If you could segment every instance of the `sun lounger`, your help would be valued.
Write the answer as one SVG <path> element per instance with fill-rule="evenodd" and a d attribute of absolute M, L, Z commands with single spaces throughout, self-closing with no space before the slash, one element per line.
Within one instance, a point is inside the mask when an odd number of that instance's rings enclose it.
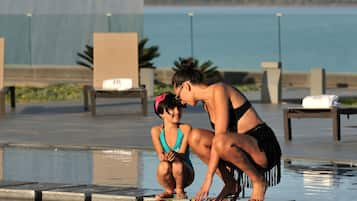
<path fill-rule="evenodd" d="M 141 101 L 142 113 L 145 117 L 147 114 L 147 92 L 144 87 L 140 87 L 139 82 L 138 48 L 138 38 L 137 33 L 93 33 L 94 60 L 93 81 L 93 86 L 87 86 L 87 90 L 90 95 L 91 106 L 90 109 L 93 116 L 96 115 L 96 98 L 101 97 L 106 98 L 139 97 Z M 107 89 L 103 88 L 103 81 L 112 79 L 132 79 L 132 88 L 124 90 Z M 85 109 L 88 109 L 88 99 L 87 94 L 84 99 L 85 103 Z"/>

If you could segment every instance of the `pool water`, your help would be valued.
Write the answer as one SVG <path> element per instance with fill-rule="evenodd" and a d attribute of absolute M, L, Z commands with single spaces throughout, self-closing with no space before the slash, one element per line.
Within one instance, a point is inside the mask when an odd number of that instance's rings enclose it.
<path fill-rule="evenodd" d="M 289 201 L 293 200 L 306 201 L 310 201 L 320 199 L 326 201 L 356 200 L 357 190 L 357 166 L 352 164 L 346 165 L 296 160 L 294 161 L 282 161 L 282 178 L 280 183 L 276 186 L 268 188 L 266 195 L 266 200 L 276 200 Z M 141 181 L 143 186 L 150 186 L 154 188 L 161 188 L 155 181 L 155 166 L 156 154 L 152 152 L 146 152 L 142 154 L 144 173 L 143 178 Z M 197 157 L 192 156 L 194 168 L 196 175 L 194 183 L 186 189 L 189 195 L 193 196 L 200 187 L 205 175 L 206 167 Z M 217 195 L 223 186 L 223 184 L 219 178 L 215 176 L 210 195 Z M 246 197 L 250 195 L 250 189 L 246 189 Z"/>
<path fill-rule="evenodd" d="M 161 190 L 163 188 L 156 182 L 156 169 L 158 162 L 156 155 L 153 151 L 127 150 L 123 149 L 102 150 L 43 148 L 4 147 L 0 149 L 0 179 L 8 181 L 32 181 L 48 183 L 87 184 L 92 184 L 116 186 L 130 186 L 151 189 L 152 194 Z M 301 201 L 322 200 L 331 201 L 356 200 L 357 190 L 357 169 L 356 164 L 337 164 L 297 160 L 283 161 L 282 166 L 282 178 L 281 183 L 274 187 L 269 188 L 266 194 L 266 200 L 279 200 L 286 201 L 297 200 Z M 195 171 L 195 180 L 193 184 L 185 189 L 191 198 L 199 188 L 205 176 L 206 166 L 193 154 L 191 158 Z M 211 190 L 210 195 L 213 196 L 218 194 L 223 185 L 219 178 L 215 176 Z M 250 189 L 246 189 L 246 196 L 250 195 Z"/>

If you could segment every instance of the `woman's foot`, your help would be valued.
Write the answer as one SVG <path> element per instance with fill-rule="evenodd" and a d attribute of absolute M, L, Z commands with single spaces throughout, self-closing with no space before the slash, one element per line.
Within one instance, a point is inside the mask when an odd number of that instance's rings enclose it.
<path fill-rule="evenodd" d="M 217 200 L 222 200 L 226 198 L 229 198 L 229 200 L 233 201 L 237 199 L 238 198 L 241 191 L 241 187 L 240 187 L 239 183 L 235 182 L 231 184 L 226 184 L 223 188 L 219 195 L 217 196 Z"/>
<path fill-rule="evenodd" d="M 165 191 L 160 193 L 156 195 L 155 194 L 155 199 L 158 200 L 164 199 L 167 198 L 173 198 L 173 192 Z"/>
<path fill-rule="evenodd" d="M 264 199 L 267 188 L 267 185 L 265 181 L 261 181 L 263 182 L 259 182 L 253 183 L 253 191 L 251 197 L 248 201 L 263 201 Z"/>
<path fill-rule="evenodd" d="M 235 183 L 237 184 L 235 185 L 233 193 L 227 195 L 226 198 L 229 198 L 230 201 L 234 201 L 238 199 L 239 198 L 239 194 L 240 194 L 242 190 L 239 183 Z"/>
<path fill-rule="evenodd" d="M 176 192 L 176 198 L 179 199 L 187 199 L 188 198 L 185 192 Z"/>

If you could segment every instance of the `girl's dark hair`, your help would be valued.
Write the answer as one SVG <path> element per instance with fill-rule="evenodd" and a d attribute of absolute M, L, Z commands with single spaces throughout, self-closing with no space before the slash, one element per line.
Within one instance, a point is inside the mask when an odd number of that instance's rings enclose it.
<path fill-rule="evenodd" d="M 168 112 L 169 109 L 174 109 L 172 108 L 178 107 L 178 108 L 182 107 L 181 103 L 177 100 L 176 99 L 174 94 L 170 92 L 165 92 L 156 97 L 154 103 L 154 110 L 157 116 L 158 115 L 161 119 L 160 114 L 164 114 L 164 111 Z"/>
<path fill-rule="evenodd" d="M 189 81 L 193 84 L 198 84 L 203 83 L 203 79 L 204 77 L 201 71 L 197 70 L 195 65 L 194 60 L 193 58 L 189 58 L 187 59 L 183 59 L 181 62 L 181 68 L 175 72 L 172 78 L 172 85 L 175 87 L 181 86 L 183 82 L 188 81 Z"/>

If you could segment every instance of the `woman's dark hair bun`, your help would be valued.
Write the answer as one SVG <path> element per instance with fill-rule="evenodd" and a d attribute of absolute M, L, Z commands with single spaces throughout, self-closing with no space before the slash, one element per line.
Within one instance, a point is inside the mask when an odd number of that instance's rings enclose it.
<path fill-rule="evenodd" d="M 195 58 L 190 57 L 186 59 L 182 59 L 181 62 L 182 69 L 183 68 L 186 70 L 191 70 L 197 67 L 197 60 L 193 59 Z"/>
<path fill-rule="evenodd" d="M 175 72 L 172 78 L 172 85 L 175 87 L 182 85 L 182 83 L 186 81 L 190 81 L 193 84 L 198 84 L 203 82 L 203 74 L 198 68 L 198 60 L 191 57 L 185 58 L 181 58 L 181 57 L 176 61 L 174 62 L 175 66 L 175 67 L 172 68 Z"/>

